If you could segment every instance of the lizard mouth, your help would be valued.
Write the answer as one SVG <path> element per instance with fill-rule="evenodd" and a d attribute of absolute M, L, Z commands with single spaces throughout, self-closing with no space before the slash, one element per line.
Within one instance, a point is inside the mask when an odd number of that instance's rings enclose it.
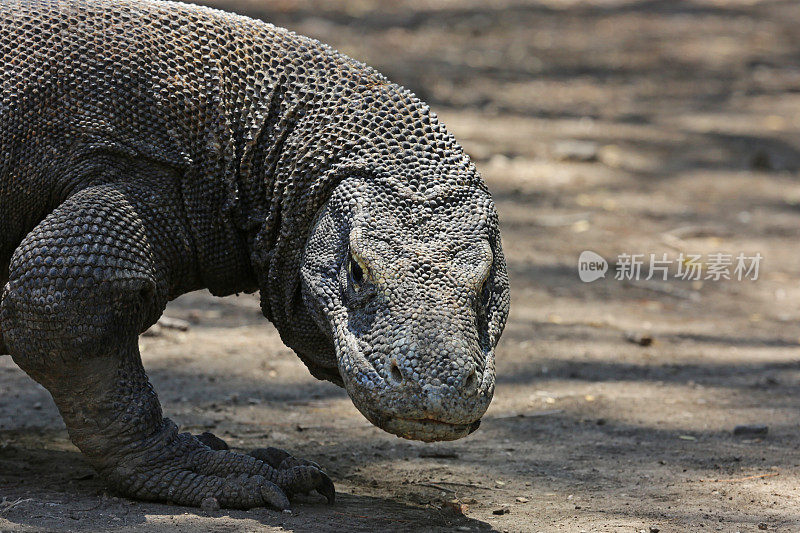
<path fill-rule="evenodd" d="M 462 398 L 436 398 L 429 404 L 430 397 L 422 394 L 413 393 L 393 385 L 381 377 L 362 352 L 354 335 L 344 335 L 336 344 L 340 374 L 344 385 L 355 406 L 371 423 L 387 432 L 406 439 L 428 442 L 457 440 L 466 436 L 478 429 L 481 417 L 486 410 L 492 392 L 480 396 L 478 405 L 471 404 L 478 397 L 472 396 L 462 403 Z M 451 405 L 442 406 L 449 399 Z"/>
<path fill-rule="evenodd" d="M 393 417 L 384 421 L 381 428 L 402 438 L 427 442 L 456 440 L 472 433 L 480 427 L 480 420 L 468 424 L 446 422 L 430 418 L 415 418 Z"/>

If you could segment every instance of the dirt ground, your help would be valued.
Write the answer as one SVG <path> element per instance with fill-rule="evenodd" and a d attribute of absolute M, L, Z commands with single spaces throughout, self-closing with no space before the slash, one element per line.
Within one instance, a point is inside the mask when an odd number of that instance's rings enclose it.
<path fill-rule="evenodd" d="M 260 314 L 255 295 L 218 299 L 196 292 L 171 303 L 166 315 L 191 321 L 189 332 L 169 330 L 141 340 L 144 361 L 168 414 L 188 431 L 213 431 L 239 449 L 276 445 L 323 464 L 337 485 L 339 500 L 331 507 L 312 497 L 297 503 L 291 515 L 264 509 L 208 515 L 196 509 L 127 501 L 108 493 L 72 445 L 49 396 L 6 357 L 0 359 L 0 531 L 605 531 L 800 531 L 800 175 L 800 8 L 795 1 L 719 0 L 565 1 L 463 0 L 351 1 L 225 0 L 213 5 L 260 17 L 320 39 L 374 66 L 427 99 L 477 162 L 497 200 L 512 285 L 512 313 L 498 350 L 496 395 L 478 433 L 455 443 L 424 444 L 401 440 L 374 428 L 357 412 L 342 389 L 314 380 Z M 653 253 L 674 259 L 682 252 L 763 255 L 757 281 L 614 280 L 618 254 Z M 592 249 L 613 263 L 605 279 L 583 284 L 577 276 L 578 255 Z M 768 434 L 733 434 L 743 424 L 767 424 Z"/>

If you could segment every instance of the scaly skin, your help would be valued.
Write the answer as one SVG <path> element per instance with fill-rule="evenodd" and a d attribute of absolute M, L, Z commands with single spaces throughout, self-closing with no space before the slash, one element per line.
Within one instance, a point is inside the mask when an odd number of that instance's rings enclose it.
<path fill-rule="evenodd" d="M 288 506 L 291 494 L 316 490 L 333 501 L 333 485 L 317 465 L 272 448 L 245 455 L 232 452 L 216 437 L 182 434 L 165 418 L 142 366 L 136 336 L 157 321 L 170 298 L 204 287 L 217 295 L 260 290 L 263 312 L 315 376 L 344 386 L 358 409 L 374 424 L 401 437 L 428 441 L 458 439 L 476 429 L 494 390 L 494 350 L 508 315 L 509 289 L 493 201 L 471 162 L 425 104 L 375 71 L 319 43 L 264 23 L 196 6 L 146 0 L 8 0 L 0 4 L 0 283 L 0 349 L 51 392 L 75 444 L 112 487 L 130 497 L 195 505 L 212 496 L 224 507 Z"/>

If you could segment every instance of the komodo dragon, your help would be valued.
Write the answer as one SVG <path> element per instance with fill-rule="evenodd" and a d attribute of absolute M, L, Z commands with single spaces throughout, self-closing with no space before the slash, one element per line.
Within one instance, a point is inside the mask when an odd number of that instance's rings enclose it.
<path fill-rule="evenodd" d="M 229 508 L 288 507 L 291 495 L 315 490 L 333 501 L 334 486 L 318 466 L 271 447 L 247 455 L 233 452 L 216 438 L 182 433 L 163 413 L 142 366 L 136 337 L 159 319 L 169 299 L 203 287 L 216 296 L 260 290 L 262 311 L 316 377 L 344 386 L 356 407 L 376 426 L 404 438 L 432 441 L 461 438 L 476 429 L 494 391 L 494 349 L 509 313 L 509 287 L 494 204 L 474 165 L 425 104 L 372 69 L 316 41 L 263 22 L 192 5 L 150 0 L 4 0 L 0 5 L 0 282 L 0 345 L 24 371 L 49 390 L 75 444 L 113 490 L 133 498 L 199 506 L 208 497 Z"/>

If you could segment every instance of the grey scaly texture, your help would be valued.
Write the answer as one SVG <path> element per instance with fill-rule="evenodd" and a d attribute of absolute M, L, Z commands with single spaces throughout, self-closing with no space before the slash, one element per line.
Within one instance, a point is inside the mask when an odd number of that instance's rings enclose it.
<path fill-rule="evenodd" d="M 494 393 L 494 350 L 508 315 L 509 289 L 493 200 L 468 157 L 425 104 L 372 69 L 318 42 L 262 22 L 192 5 L 144 0 L 6 0 L 0 3 L 0 311 L 0 348 L 53 395 L 74 443 L 114 489 L 131 497 L 195 505 L 212 496 L 224 507 L 288 506 L 291 494 L 316 490 L 333 500 L 334 486 L 317 465 L 270 447 L 246 455 L 233 452 L 212 435 L 179 434 L 175 424 L 165 417 L 142 366 L 136 336 L 158 320 L 169 299 L 203 287 L 218 295 L 260 290 L 263 312 L 315 376 L 344 386 L 358 409 L 375 425 L 402 437 L 429 441 L 459 438 L 475 430 Z"/>

